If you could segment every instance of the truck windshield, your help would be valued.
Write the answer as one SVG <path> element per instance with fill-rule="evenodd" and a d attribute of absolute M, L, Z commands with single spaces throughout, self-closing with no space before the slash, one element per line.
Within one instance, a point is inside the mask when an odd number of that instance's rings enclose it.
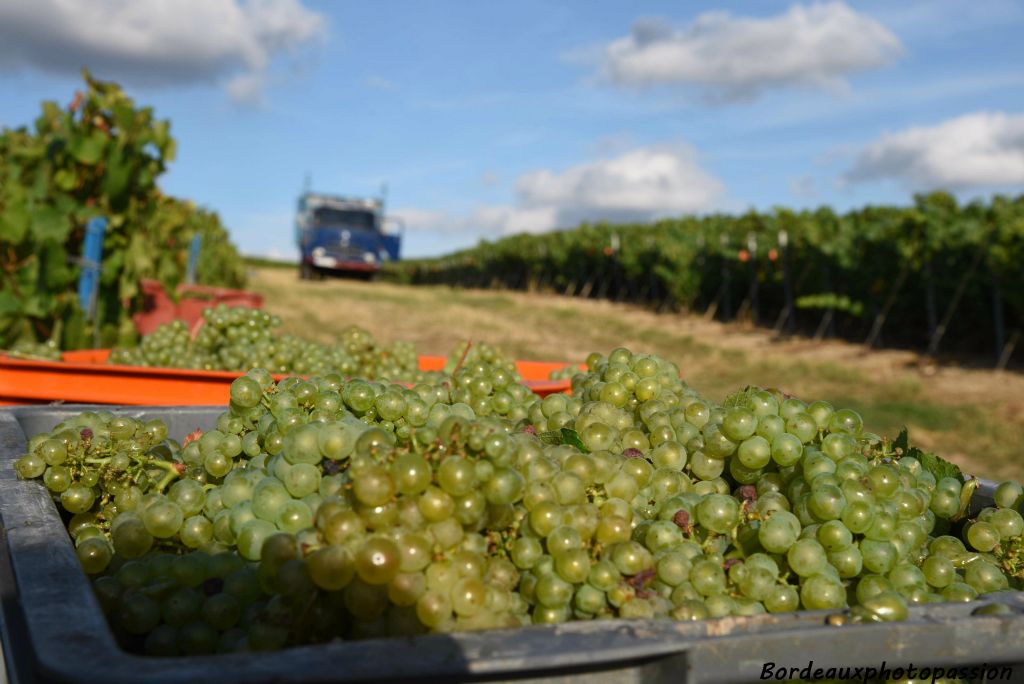
<path fill-rule="evenodd" d="M 355 210 L 346 210 L 324 207 L 314 209 L 313 216 L 314 225 L 322 227 L 342 227 L 363 230 L 376 230 L 375 217 L 372 212 Z"/>

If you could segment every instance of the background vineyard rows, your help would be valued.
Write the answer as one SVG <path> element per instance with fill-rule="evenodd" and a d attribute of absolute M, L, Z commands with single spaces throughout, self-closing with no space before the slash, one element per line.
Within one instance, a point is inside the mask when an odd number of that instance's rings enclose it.
<path fill-rule="evenodd" d="M 1024 197 L 997 197 L 960 206 L 952 195 L 938 192 L 915 196 L 912 207 L 867 207 L 840 215 L 825 207 L 811 212 L 776 209 L 770 212 L 669 219 L 646 225 L 585 224 L 575 229 L 539 235 L 516 235 L 447 256 L 391 264 L 387 277 L 403 283 L 551 291 L 574 296 L 638 302 L 665 310 L 687 310 L 726 320 L 738 319 L 819 337 L 834 335 L 878 345 L 991 355 L 1005 366 L 1024 325 Z"/>
<path fill-rule="evenodd" d="M 134 336 L 130 315 L 141 305 L 139 279 L 155 278 L 171 289 L 185 278 L 190 240 L 197 234 L 202 235 L 202 248 L 197 271 L 200 282 L 240 287 L 244 280 L 244 264 L 217 215 L 186 201 L 163 195 L 156 182 L 175 156 L 169 121 L 156 119 L 150 107 L 138 108 L 116 84 L 98 81 L 85 74 L 86 86 L 66 107 L 47 101 L 33 127 L 0 130 L 0 348 L 51 339 L 64 348 L 85 347 L 96 341 L 105 346 Z M 76 290 L 86 223 L 96 215 L 108 218 L 95 321 L 87 321 L 78 304 Z"/>

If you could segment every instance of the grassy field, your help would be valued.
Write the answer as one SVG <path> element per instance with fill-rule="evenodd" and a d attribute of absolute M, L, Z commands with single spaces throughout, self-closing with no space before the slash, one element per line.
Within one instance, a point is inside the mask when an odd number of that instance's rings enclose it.
<path fill-rule="evenodd" d="M 325 342 L 350 325 L 362 326 L 382 341 L 403 340 L 415 342 L 421 354 L 447 354 L 456 343 L 466 340 L 490 342 L 520 359 L 582 361 L 591 350 L 606 353 L 617 346 L 659 354 L 679 364 L 689 384 L 716 401 L 747 385 L 775 387 L 808 400 L 821 399 L 860 411 L 871 431 L 894 436 L 906 424 L 913 442 L 960 464 L 968 472 L 987 477 L 1024 479 L 1024 377 L 1011 373 L 938 366 L 910 352 L 872 351 L 845 343 L 773 338 L 769 331 L 720 324 L 691 316 L 657 313 L 626 305 L 541 294 L 462 290 L 445 287 L 411 287 L 340 280 L 321 282 L 298 281 L 296 269 L 253 268 L 251 286 L 266 297 L 266 308 L 280 316 L 290 331 Z"/>

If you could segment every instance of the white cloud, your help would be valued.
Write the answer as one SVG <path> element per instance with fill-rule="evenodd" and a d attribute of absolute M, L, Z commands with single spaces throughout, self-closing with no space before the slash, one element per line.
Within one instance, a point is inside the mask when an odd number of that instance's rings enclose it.
<path fill-rule="evenodd" d="M 797 197 L 805 199 L 813 198 L 817 196 L 817 185 L 814 177 L 809 175 L 801 175 L 803 176 L 791 177 L 789 180 L 789 187 L 790 193 Z"/>
<path fill-rule="evenodd" d="M 447 212 L 440 210 L 426 209 L 411 207 L 388 209 L 388 216 L 398 218 L 406 230 L 413 232 L 445 234 L 460 232 L 464 227 L 462 222 Z"/>
<path fill-rule="evenodd" d="M 822 4 L 794 5 L 783 14 L 765 18 L 741 17 L 718 11 L 703 14 L 687 25 L 677 29 L 663 20 L 651 19 L 636 22 L 629 35 L 615 40 L 605 47 L 600 71 L 607 80 L 624 86 L 691 85 L 703 88 L 711 99 L 725 101 L 750 99 L 769 89 L 783 87 L 843 89 L 850 74 L 891 64 L 902 52 L 901 42 L 891 31 L 873 18 L 856 12 L 840 1 Z"/>
<path fill-rule="evenodd" d="M 260 102 L 267 73 L 275 59 L 321 40 L 326 30 L 326 18 L 304 7 L 299 0 L 103 0 L 91 2 L 69 2 L 61 0 L 6 0 L 0 4 L 0 69 L 12 70 L 30 68 L 61 74 L 76 74 L 84 65 L 101 78 L 113 78 L 132 85 L 155 86 L 226 81 L 229 94 L 242 103 Z"/>
<path fill-rule="evenodd" d="M 861 150 L 845 179 L 854 182 L 890 178 L 897 179 L 916 189 L 944 188 L 954 190 L 976 187 L 994 187 L 1024 184 L 1024 114 L 1010 114 L 998 112 L 977 112 L 952 119 L 936 125 L 912 127 L 898 132 L 884 134 Z"/>
<path fill-rule="evenodd" d="M 579 164 L 562 171 L 538 170 L 520 176 L 515 185 L 517 198 L 512 204 L 478 206 L 466 215 L 412 208 L 396 209 L 392 213 L 402 217 L 410 230 L 444 234 L 491 238 L 523 232 L 540 233 L 556 229 L 573 227 L 583 221 L 644 221 L 666 216 L 706 211 L 717 207 L 724 190 L 720 181 L 701 167 L 692 148 L 683 144 L 668 144 L 635 149 L 617 156 Z"/>

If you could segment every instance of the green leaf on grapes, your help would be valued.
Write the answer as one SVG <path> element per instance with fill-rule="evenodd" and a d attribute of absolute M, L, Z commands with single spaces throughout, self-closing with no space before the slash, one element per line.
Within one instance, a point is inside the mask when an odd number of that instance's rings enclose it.
<path fill-rule="evenodd" d="M 573 446 L 582 452 L 586 453 L 587 449 L 576 431 L 569 428 L 564 427 L 559 430 L 538 433 L 537 437 L 545 444 L 554 446 L 567 445 Z"/>
<path fill-rule="evenodd" d="M 729 408 L 737 406 L 746 406 L 751 396 L 756 392 L 762 391 L 760 387 L 749 385 L 743 389 L 733 393 L 726 398 L 723 403 L 723 408 Z"/>
<path fill-rule="evenodd" d="M 560 431 L 562 436 L 563 444 L 567 444 L 573 446 L 583 453 L 587 452 L 587 448 L 582 441 L 578 433 L 574 430 L 569 428 L 563 427 Z"/>
<path fill-rule="evenodd" d="M 923 469 L 932 474 L 937 481 L 947 477 L 957 479 L 960 483 L 965 483 L 965 478 L 961 470 L 957 465 L 946 460 L 935 454 L 910 446 L 909 441 L 908 430 L 904 427 L 893 442 L 892 447 L 901 451 L 903 456 L 912 457 L 919 461 Z"/>
<path fill-rule="evenodd" d="M 919 449 L 913 448 L 910 454 L 916 457 L 921 463 L 923 468 L 929 472 L 935 477 L 937 481 L 945 477 L 955 478 L 961 482 L 965 481 L 964 475 L 958 466 L 934 454 L 923 452 Z"/>
<path fill-rule="evenodd" d="M 893 442 L 893 446 L 895 449 L 899 449 L 906 453 L 909 448 L 909 442 L 908 431 L 905 426 Z"/>
<path fill-rule="evenodd" d="M 556 446 L 562 444 L 562 438 L 560 430 L 550 431 L 536 434 L 538 438 L 543 444 Z"/>

